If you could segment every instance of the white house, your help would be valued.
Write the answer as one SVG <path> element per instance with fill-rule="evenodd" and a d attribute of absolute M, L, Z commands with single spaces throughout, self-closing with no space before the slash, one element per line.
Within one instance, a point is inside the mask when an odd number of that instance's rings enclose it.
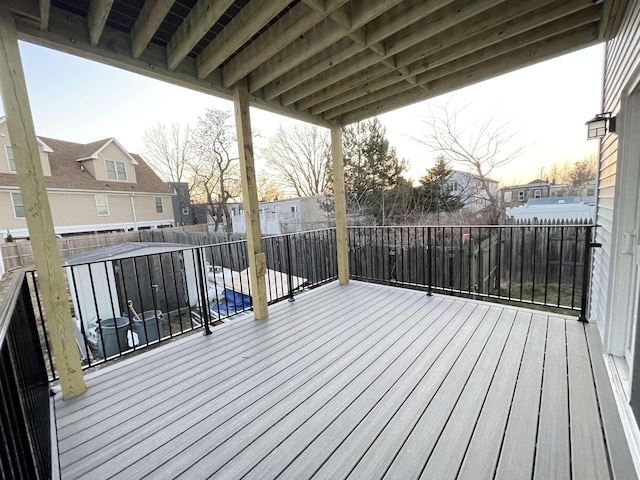
<path fill-rule="evenodd" d="M 473 173 L 453 170 L 447 179 L 452 194 L 458 196 L 464 204 L 464 208 L 472 212 L 476 212 L 490 205 L 489 193 L 493 198 L 498 199 L 499 194 L 498 181 L 488 178 L 483 178 Z M 482 182 L 488 187 L 485 189 Z"/>

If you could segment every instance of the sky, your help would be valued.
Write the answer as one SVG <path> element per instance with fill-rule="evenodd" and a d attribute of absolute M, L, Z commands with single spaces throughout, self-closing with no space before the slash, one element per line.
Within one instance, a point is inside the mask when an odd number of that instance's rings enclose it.
<path fill-rule="evenodd" d="M 461 90 L 382 115 L 378 118 L 386 128 L 388 141 L 409 164 L 407 175 L 416 180 L 434 164 L 437 154 L 414 140 L 424 136 L 423 118 L 432 105 L 448 105 L 450 109 L 463 110 L 460 121 L 469 126 L 491 115 L 508 124 L 514 135 L 513 148 L 525 143 L 528 147 L 518 159 L 491 174 L 504 185 L 529 181 L 538 177 L 555 162 L 576 161 L 598 152 L 598 141 L 587 141 L 585 122 L 601 111 L 603 45 L 598 45 L 486 81 Z M 24 42 L 19 43 L 37 135 L 86 144 L 102 138 L 114 137 L 131 152 L 143 154 L 142 136 L 145 130 L 159 123 L 189 123 L 194 125 L 206 108 L 233 109 L 232 102 Z M 255 140 L 256 164 L 261 169 L 260 149 L 280 123 L 286 128 L 297 121 L 257 109 L 252 109 L 252 126 L 259 134 Z"/>

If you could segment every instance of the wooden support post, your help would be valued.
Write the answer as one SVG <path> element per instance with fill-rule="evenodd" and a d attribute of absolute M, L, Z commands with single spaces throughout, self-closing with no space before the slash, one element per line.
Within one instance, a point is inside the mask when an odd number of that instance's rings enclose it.
<path fill-rule="evenodd" d="M 257 190 L 249 107 L 249 101 L 248 84 L 246 78 L 237 83 L 233 88 L 235 116 L 240 165 L 247 238 L 251 292 L 255 320 L 268 318 L 266 286 L 265 278 L 266 270 L 266 257 L 262 250 L 262 241 Z"/>
<path fill-rule="evenodd" d="M 342 127 L 337 123 L 333 123 L 331 129 L 331 147 L 333 167 L 334 183 L 334 195 L 336 226 L 337 256 L 338 266 L 338 278 L 340 284 L 345 285 L 349 283 L 348 235 L 346 212 L 346 198 L 344 176 L 344 169 L 342 139 Z"/>
<path fill-rule="evenodd" d="M 60 380 L 64 399 L 68 399 L 86 391 L 80 361 L 79 353 L 72 326 L 67 293 L 44 178 L 19 50 L 14 19 L 7 11 L 0 9 L 0 91 L 7 119 L 7 124 L 16 165 L 17 177 L 22 197 L 45 314 L 54 355 L 54 361 Z"/>

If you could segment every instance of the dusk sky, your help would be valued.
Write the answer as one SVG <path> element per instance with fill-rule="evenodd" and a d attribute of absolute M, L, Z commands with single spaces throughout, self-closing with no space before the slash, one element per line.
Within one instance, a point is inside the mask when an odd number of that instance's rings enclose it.
<path fill-rule="evenodd" d="M 422 117 L 428 109 L 428 104 L 449 105 L 453 108 L 465 109 L 461 121 L 472 128 L 473 123 L 489 115 L 509 123 L 516 134 L 514 142 L 529 144 L 528 149 L 518 160 L 496 172 L 493 177 L 507 184 L 532 180 L 553 163 L 567 160 L 574 161 L 597 153 L 598 141 L 586 141 L 585 122 L 600 112 L 603 45 L 598 45 L 530 67 L 430 100 L 380 116 L 391 144 L 410 164 L 410 176 L 417 180 L 434 162 L 436 154 L 411 139 L 422 135 Z M 203 115 L 206 108 L 233 109 L 231 102 L 30 44 L 21 41 L 20 45 L 37 135 L 84 143 L 107 137 L 115 137 L 130 151 L 143 153 L 142 135 L 145 130 L 159 122 L 169 123 L 174 122 L 195 124 L 198 116 Z M 252 126 L 261 134 L 256 140 L 256 157 L 260 169 L 260 147 L 279 124 L 290 125 L 296 121 L 252 108 Z"/>

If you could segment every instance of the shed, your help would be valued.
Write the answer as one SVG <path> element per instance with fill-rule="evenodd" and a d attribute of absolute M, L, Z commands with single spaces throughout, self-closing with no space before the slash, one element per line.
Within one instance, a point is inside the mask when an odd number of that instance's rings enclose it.
<path fill-rule="evenodd" d="M 196 249 L 190 245 L 171 243 L 123 243 L 86 252 L 69 257 L 65 262 L 66 272 L 75 314 L 82 322 L 86 331 L 92 331 L 99 319 L 129 315 L 127 301 L 132 300 L 135 309 L 138 313 L 148 310 L 158 310 L 165 312 L 198 305 L 198 257 Z"/>

